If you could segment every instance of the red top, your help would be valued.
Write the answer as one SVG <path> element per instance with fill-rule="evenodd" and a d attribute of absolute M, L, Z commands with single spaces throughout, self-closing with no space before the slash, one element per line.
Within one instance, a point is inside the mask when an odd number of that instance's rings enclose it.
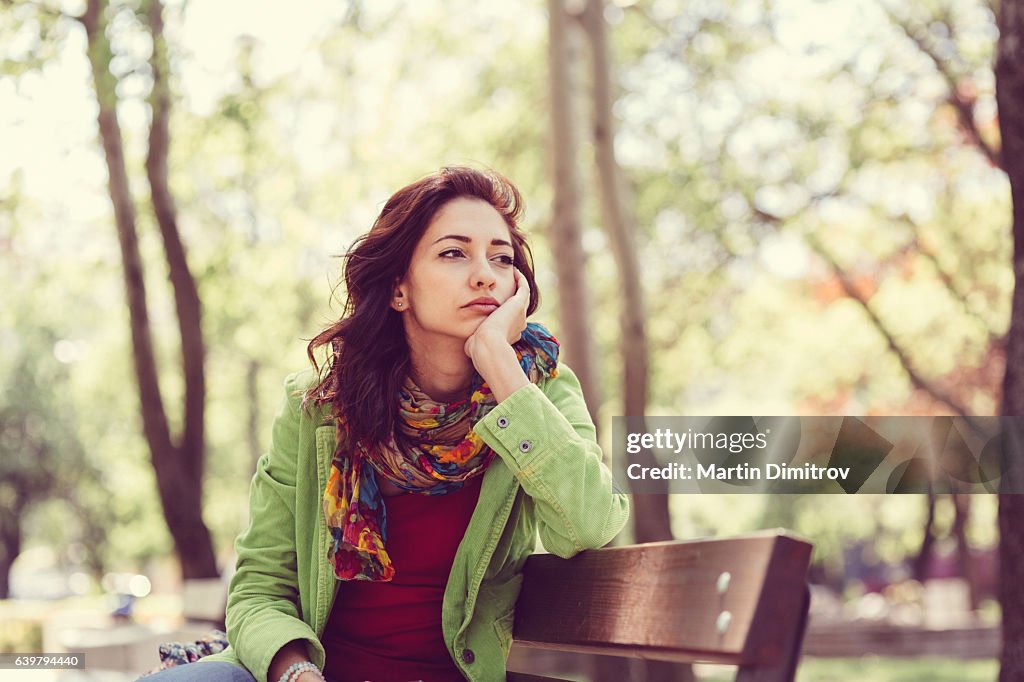
<path fill-rule="evenodd" d="M 469 480 L 459 491 L 433 496 L 410 493 L 385 498 L 387 531 L 386 548 L 395 568 L 395 576 L 391 582 L 345 581 L 341 583 L 321 640 L 326 652 L 325 676 L 332 682 L 408 682 L 415 679 L 430 682 L 463 682 L 464 678 L 452 660 L 443 639 L 441 620 L 441 604 L 455 554 L 477 503 L 482 475 Z"/>

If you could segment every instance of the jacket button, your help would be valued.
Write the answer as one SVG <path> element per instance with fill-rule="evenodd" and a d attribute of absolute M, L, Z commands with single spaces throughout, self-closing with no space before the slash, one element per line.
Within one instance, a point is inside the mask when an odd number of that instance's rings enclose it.
<path fill-rule="evenodd" d="M 530 451 L 532 447 L 532 443 L 528 440 L 524 440 L 519 443 L 519 448 L 521 452 L 525 453 Z"/>
<path fill-rule="evenodd" d="M 509 425 L 509 421 L 506 416 L 502 416 L 497 419 L 497 425 L 501 428 L 505 428 Z"/>
<path fill-rule="evenodd" d="M 475 659 L 475 654 L 471 649 L 467 648 L 462 651 L 461 657 L 464 662 L 468 664 L 473 663 Z"/>

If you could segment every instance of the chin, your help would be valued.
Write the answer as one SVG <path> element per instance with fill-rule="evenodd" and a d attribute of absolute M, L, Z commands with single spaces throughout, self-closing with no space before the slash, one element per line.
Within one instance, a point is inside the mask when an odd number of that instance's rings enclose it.
<path fill-rule="evenodd" d="M 479 322 L 473 322 L 465 326 L 461 331 L 460 335 L 463 340 L 467 339 L 474 334 L 481 325 L 486 318 L 482 318 Z"/>
<path fill-rule="evenodd" d="M 433 333 L 439 336 L 443 336 L 458 340 L 464 343 L 474 334 L 481 324 L 474 322 L 474 323 L 455 326 L 454 325 L 443 328 L 434 328 Z"/>

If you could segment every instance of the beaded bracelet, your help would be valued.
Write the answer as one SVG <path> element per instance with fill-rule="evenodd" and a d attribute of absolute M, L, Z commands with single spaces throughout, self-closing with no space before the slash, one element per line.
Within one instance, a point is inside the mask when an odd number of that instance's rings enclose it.
<path fill-rule="evenodd" d="M 312 672 L 323 681 L 326 682 L 318 667 L 310 661 L 303 661 L 292 664 L 283 674 L 277 682 L 294 682 L 305 672 Z"/>

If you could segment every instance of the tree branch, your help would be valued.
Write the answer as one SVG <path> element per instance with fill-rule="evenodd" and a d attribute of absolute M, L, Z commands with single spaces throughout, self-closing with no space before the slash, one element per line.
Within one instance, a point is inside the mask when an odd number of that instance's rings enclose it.
<path fill-rule="evenodd" d="M 891 352 L 897 357 L 913 386 L 928 393 L 948 406 L 958 414 L 964 417 L 970 417 L 969 411 L 952 396 L 924 377 L 917 371 L 906 352 L 902 349 L 886 326 L 870 306 L 867 297 L 861 294 L 846 273 L 828 251 L 814 235 L 806 235 L 805 240 L 830 268 L 848 297 L 859 303 L 877 330 L 882 336 Z M 841 180 L 834 189 L 828 193 L 812 197 L 800 212 L 805 211 L 827 197 L 837 195 L 842 184 Z M 782 218 L 758 209 L 751 204 L 751 209 L 760 220 L 778 224 L 783 222 Z"/>
<path fill-rule="evenodd" d="M 912 231 L 912 240 L 908 246 L 913 248 L 930 263 L 935 272 L 937 277 L 954 299 L 959 302 L 961 308 L 966 315 L 974 319 L 981 324 L 987 335 L 987 341 L 990 345 L 1003 343 L 1003 336 L 996 333 L 993 327 L 978 313 L 968 305 L 966 295 L 960 292 L 953 281 L 952 275 L 941 266 L 935 253 L 920 240 L 920 229 L 916 222 L 908 215 L 904 213 L 897 216 L 897 220 L 907 225 Z"/>
<path fill-rule="evenodd" d="M 1003 168 L 1000 151 L 992 147 L 981 135 L 974 118 L 974 102 L 966 100 L 960 93 L 960 84 L 956 76 L 949 68 L 947 61 L 942 59 L 927 41 L 918 29 L 914 29 L 896 17 L 888 7 L 882 4 L 883 10 L 892 23 L 902 30 L 921 52 L 930 59 L 938 72 L 946 82 L 949 92 L 947 100 L 955 109 L 960 124 L 967 133 L 971 140 L 982 152 L 993 166 Z"/>
<path fill-rule="evenodd" d="M 889 349 L 898 359 L 911 382 L 915 387 L 926 392 L 947 405 L 960 416 L 969 417 L 971 413 L 952 396 L 921 375 L 914 367 L 909 357 L 896 341 L 883 322 L 872 309 L 867 298 L 860 293 L 846 274 L 826 248 L 813 236 L 808 235 L 806 239 L 808 244 L 830 268 L 848 297 L 858 302 L 878 331 L 884 338 Z"/>

